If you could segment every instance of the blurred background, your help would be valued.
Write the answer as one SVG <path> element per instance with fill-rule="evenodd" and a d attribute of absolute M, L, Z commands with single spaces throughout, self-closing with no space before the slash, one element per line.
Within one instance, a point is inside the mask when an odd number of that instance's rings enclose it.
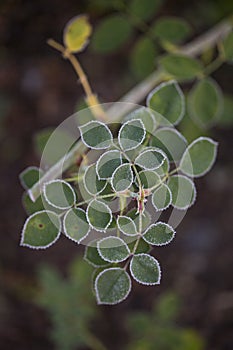
<path fill-rule="evenodd" d="M 5 350 L 38 349 L 82 349 L 195 350 L 233 350 L 233 281 L 232 277 L 233 259 L 233 223 L 232 219 L 233 201 L 233 138 L 232 65 L 225 64 L 212 75 L 221 87 L 228 102 L 224 116 L 214 128 L 200 130 L 190 119 L 180 126 L 189 141 L 200 135 L 209 135 L 219 142 L 218 158 L 213 170 L 205 177 L 197 180 L 198 199 L 195 205 L 191 208 L 178 228 L 176 239 L 171 245 L 158 249 L 155 254 L 164 270 L 161 287 L 147 287 L 134 284 L 130 297 L 123 303 L 113 307 L 97 306 L 91 290 L 91 273 L 87 264 L 82 261 L 83 247 L 78 247 L 63 237 L 47 251 L 33 251 L 19 246 L 21 228 L 26 217 L 21 201 L 23 190 L 19 184 L 18 175 L 25 167 L 39 164 L 37 134 L 45 128 L 56 127 L 83 104 L 83 92 L 70 65 L 45 43 L 51 37 L 61 42 L 63 28 L 69 19 L 81 13 L 88 13 L 95 32 L 89 46 L 79 57 L 93 88 L 102 102 L 115 101 L 156 68 L 156 56 L 161 53 L 161 47 L 147 37 L 147 31 L 161 16 L 179 16 L 191 25 L 185 42 L 193 39 L 232 13 L 233 5 L 229 0 L 199 0 L 192 2 L 181 0 L 151 0 L 146 11 L 142 5 L 142 19 L 138 22 L 122 0 L 52 0 L 48 1 L 10 0 L 0 0 L 0 143 L 1 168 L 0 187 L 1 213 L 0 276 L 0 348 Z M 119 15 L 129 19 L 116 27 L 110 22 L 115 39 L 101 38 L 101 26 L 103 22 Z M 181 86 L 186 91 L 192 85 L 186 84 Z M 99 27 L 99 35 L 95 33 Z"/>

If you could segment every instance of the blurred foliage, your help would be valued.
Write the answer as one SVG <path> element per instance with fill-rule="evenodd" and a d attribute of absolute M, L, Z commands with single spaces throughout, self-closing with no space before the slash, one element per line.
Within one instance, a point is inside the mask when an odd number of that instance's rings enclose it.
<path fill-rule="evenodd" d="M 81 259 L 75 259 L 70 267 L 68 278 L 64 279 L 58 271 L 50 266 L 46 265 L 40 267 L 39 272 L 40 291 L 36 299 L 36 303 L 46 309 L 50 316 L 52 326 L 51 337 L 58 350 L 67 350 L 76 349 L 85 346 L 89 346 L 94 349 L 99 349 L 103 348 L 90 330 L 91 323 L 97 316 L 97 309 L 94 298 L 90 289 L 91 269 L 88 264 Z"/>
<path fill-rule="evenodd" d="M 204 350 L 204 342 L 200 335 L 192 329 L 178 326 L 177 321 L 180 312 L 181 302 L 175 293 L 169 293 L 163 294 L 158 301 L 156 301 L 151 312 L 132 312 L 128 317 L 127 322 L 131 337 L 127 349 L 130 350 L 187 350 Z"/>

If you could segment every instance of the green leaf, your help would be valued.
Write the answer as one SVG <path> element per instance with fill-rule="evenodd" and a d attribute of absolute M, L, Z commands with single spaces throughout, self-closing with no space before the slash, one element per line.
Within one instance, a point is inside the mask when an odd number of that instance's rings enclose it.
<path fill-rule="evenodd" d="M 161 222 L 157 222 L 156 224 L 152 224 L 146 231 L 143 235 L 143 239 L 148 243 L 152 245 L 159 246 L 167 245 L 168 244 L 174 239 L 175 235 L 175 230 L 169 225 L 165 223 Z"/>
<path fill-rule="evenodd" d="M 143 20 L 143 21 L 151 19 L 159 9 L 162 3 L 162 0 L 152 0 L 154 1 L 148 0 L 131 0 L 129 4 L 129 12 L 131 16 L 135 17 L 135 22 L 138 18 L 138 20 Z"/>
<path fill-rule="evenodd" d="M 112 176 L 111 183 L 112 187 L 115 192 L 122 192 L 126 190 L 132 185 L 133 181 L 133 173 L 131 167 L 132 166 L 128 163 L 126 163 L 121 165 L 114 171 L 114 172 Z"/>
<path fill-rule="evenodd" d="M 67 212 L 64 217 L 64 223 L 63 223 L 65 235 L 72 240 L 77 243 L 79 243 L 85 238 L 86 238 L 90 230 L 90 228 L 86 218 L 86 215 L 84 210 L 79 208 L 73 208 L 68 211 Z"/>
<path fill-rule="evenodd" d="M 175 129 L 173 128 L 164 127 L 157 130 L 151 138 L 150 143 L 151 146 L 159 148 L 165 152 L 169 160 L 174 162 L 180 160 L 184 152 L 187 147 L 187 141 L 182 134 Z"/>
<path fill-rule="evenodd" d="M 124 151 L 128 151 L 137 148 L 144 141 L 146 134 L 145 126 L 144 125 L 140 119 L 133 119 L 135 120 L 130 120 L 124 123 L 121 127 L 119 131 L 118 137 L 118 141 L 120 146 Z"/>
<path fill-rule="evenodd" d="M 107 182 L 98 178 L 96 171 L 96 164 L 93 164 L 86 168 L 86 169 L 83 180 L 85 188 L 88 193 L 92 195 L 96 195 L 102 192 L 106 186 L 107 184 Z"/>
<path fill-rule="evenodd" d="M 111 150 L 102 154 L 98 160 L 96 166 L 96 170 L 97 174 L 100 179 L 109 179 L 111 178 L 113 173 L 122 163 L 122 159 L 120 151 L 116 150 Z"/>
<path fill-rule="evenodd" d="M 170 190 L 166 184 L 162 184 L 153 192 L 152 197 L 152 203 L 155 209 L 158 211 L 167 209 L 170 205 L 172 201 L 172 194 Z"/>
<path fill-rule="evenodd" d="M 75 193 L 73 189 L 70 184 L 62 180 L 53 180 L 44 184 L 43 191 L 43 192 L 45 199 L 52 207 L 60 209 L 68 209 L 75 203 L 76 197 Z"/>
<path fill-rule="evenodd" d="M 215 123 L 219 118 L 222 112 L 223 108 L 223 101 L 221 89 L 218 85 L 212 78 L 206 78 L 199 81 L 195 84 L 193 88 L 190 92 L 188 96 L 188 110 L 190 115 L 193 119 L 195 121 L 202 127 L 208 127 Z"/>
<path fill-rule="evenodd" d="M 22 198 L 22 200 L 23 206 L 25 210 L 28 215 L 32 215 L 34 213 L 39 211 L 44 210 L 44 206 L 43 201 L 41 196 L 40 195 L 34 203 L 30 198 L 29 194 L 26 192 L 24 192 Z"/>
<path fill-rule="evenodd" d="M 109 148 L 112 143 L 113 138 L 112 134 L 107 125 L 99 121 L 91 121 L 84 125 L 79 127 L 81 133 L 81 137 L 84 144 L 88 147 L 94 149 L 104 149 Z"/>
<path fill-rule="evenodd" d="M 87 220 L 92 228 L 93 228 L 98 231 L 104 231 L 108 228 L 111 223 L 112 219 L 112 213 L 109 207 L 104 203 L 95 199 L 89 203 L 89 204 L 87 208 Z"/>
<path fill-rule="evenodd" d="M 147 100 L 147 106 L 156 111 L 160 113 L 164 118 L 161 118 L 160 123 L 161 126 L 165 125 L 169 125 L 170 123 L 175 125 L 179 123 L 183 117 L 185 112 L 185 102 L 183 93 L 176 81 L 172 80 L 168 82 L 162 83 L 157 87 L 148 95 Z"/>
<path fill-rule="evenodd" d="M 21 184 L 25 190 L 30 189 L 35 183 L 39 181 L 40 177 L 43 175 L 43 171 L 39 168 L 34 166 L 30 166 L 21 172 L 19 176 Z"/>
<path fill-rule="evenodd" d="M 195 78 L 201 73 L 203 68 L 200 62 L 200 61 L 197 60 L 184 55 L 174 54 L 169 54 L 165 56 L 160 60 L 160 63 L 163 69 L 174 77 L 178 79 L 187 80 L 191 80 Z"/>
<path fill-rule="evenodd" d="M 168 173 L 170 168 L 170 164 L 168 158 L 166 158 L 164 162 L 160 167 L 156 169 L 156 173 L 162 178 L 164 178 L 165 175 L 166 177 Z"/>
<path fill-rule="evenodd" d="M 91 242 L 85 248 L 84 260 L 85 260 L 91 265 L 97 268 L 100 267 L 105 267 L 109 265 L 107 262 L 102 259 L 98 252 L 97 248 L 97 244 L 98 240 L 95 240 Z"/>
<path fill-rule="evenodd" d="M 120 231 L 126 235 L 129 236 L 133 236 L 137 235 L 137 230 L 135 222 L 129 217 L 121 215 L 117 217 L 117 225 Z"/>
<path fill-rule="evenodd" d="M 232 62 L 233 62 L 233 32 L 231 31 L 226 37 L 223 41 L 223 45 L 224 55 L 227 61 Z"/>
<path fill-rule="evenodd" d="M 140 254 L 134 255 L 130 263 L 130 270 L 133 277 L 136 281 L 142 284 L 147 285 L 153 285 L 160 284 L 161 273 L 160 266 L 157 260 L 153 257 L 147 254 L 142 253 Z"/>
<path fill-rule="evenodd" d="M 217 143 L 211 139 L 206 137 L 200 137 L 192 142 L 188 147 L 184 153 L 181 160 L 180 165 L 180 170 L 187 175 L 195 177 L 201 176 L 205 174 L 210 170 L 214 163 L 216 158 L 217 152 Z"/>
<path fill-rule="evenodd" d="M 144 36 L 138 40 L 132 50 L 130 56 L 130 63 L 132 71 L 136 77 L 136 78 L 141 79 L 147 76 L 151 73 L 152 73 L 155 68 L 155 61 L 157 54 L 157 50 L 152 40 Z"/>
<path fill-rule="evenodd" d="M 127 298 L 131 289 L 131 282 L 130 278 L 128 274 L 124 269 L 120 268 L 110 268 L 101 272 L 97 277 L 95 281 L 95 288 L 97 300 L 98 304 L 106 304 L 113 305 L 119 303 Z"/>
<path fill-rule="evenodd" d="M 149 253 L 151 247 L 150 246 L 146 241 L 141 238 L 139 241 L 139 242 L 136 249 L 135 254 L 145 253 Z M 134 250 L 135 244 L 136 244 L 136 240 L 132 241 L 132 238 L 131 240 L 128 244 L 128 246 L 131 252 L 135 251 Z"/>
<path fill-rule="evenodd" d="M 151 133 L 155 130 L 156 126 L 156 121 L 154 115 L 150 109 L 145 107 L 140 107 L 126 116 L 124 119 L 124 121 L 128 121 L 130 120 L 137 119 L 141 120 L 147 132 Z"/>
<path fill-rule="evenodd" d="M 99 53 L 105 54 L 113 52 L 117 50 L 128 40 L 132 33 L 132 27 L 129 21 L 125 18 L 118 14 L 114 14 L 104 18 L 95 29 L 92 39 L 92 46 L 93 50 Z"/>
<path fill-rule="evenodd" d="M 223 106 L 223 111 L 218 121 L 218 125 L 219 125 L 222 127 L 231 127 L 233 124 L 233 112 L 232 114 L 233 108 L 233 96 L 229 95 L 224 95 L 223 99 L 223 103 L 224 107 Z"/>
<path fill-rule="evenodd" d="M 129 257 L 130 251 L 128 247 L 124 241 L 120 238 L 118 237 L 110 236 L 102 239 L 98 241 L 97 246 L 98 252 L 99 254 L 102 258 L 103 259 L 108 262 L 112 262 L 116 263 L 121 262 L 125 260 Z"/>
<path fill-rule="evenodd" d="M 172 204 L 175 208 L 179 209 L 184 210 L 188 208 L 194 204 L 196 197 L 196 189 L 194 184 L 193 181 L 186 177 L 181 175 L 175 175 L 171 177 L 170 176 L 168 183 L 168 187 L 170 188 L 172 195 Z"/>
<path fill-rule="evenodd" d="M 73 53 L 83 51 L 87 44 L 88 44 L 89 40 L 88 40 L 91 34 L 92 30 L 92 28 L 90 24 L 86 15 L 81 15 L 73 18 L 69 21 L 65 27 L 63 36 L 63 40 L 66 47 L 69 51 Z"/>
<path fill-rule="evenodd" d="M 159 149 L 155 148 L 148 148 L 150 149 L 146 149 L 137 156 L 135 160 L 135 164 L 139 166 L 144 169 L 149 170 L 154 170 L 160 167 L 164 162 L 166 158 L 165 154 Z"/>
<path fill-rule="evenodd" d="M 163 17 L 159 19 L 158 19 L 155 24 L 156 25 L 152 26 L 151 32 L 158 38 L 162 41 L 166 41 L 174 43 L 180 43 L 186 39 L 189 34 L 190 36 L 191 30 L 191 29 L 189 25 L 186 21 L 181 18 L 175 17 Z"/>
<path fill-rule="evenodd" d="M 160 177 L 157 173 L 157 172 L 150 170 L 143 170 L 138 173 L 140 180 L 140 181 L 144 189 L 149 189 L 155 186 L 160 183 Z M 138 186 L 137 179 L 138 178 L 135 178 L 135 182 L 137 183 Z"/>
<path fill-rule="evenodd" d="M 28 218 L 25 223 L 22 232 L 21 245 L 24 246 L 36 249 L 43 249 L 47 248 L 57 241 L 60 235 L 61 229 L 61 223 L 58 215 L 51 211 L 40 211 L 35 213 Z"/>

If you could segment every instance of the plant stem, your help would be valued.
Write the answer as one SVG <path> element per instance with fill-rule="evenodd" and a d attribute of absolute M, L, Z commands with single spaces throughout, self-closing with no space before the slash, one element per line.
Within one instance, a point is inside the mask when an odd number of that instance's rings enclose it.
<path fill-rule="evenodd" d="M 120 104 L 116 103 L 107 110 L 108 121 L 115 122 L 120 120 L 125 115 L 134 109 L 136 104 L 143 100 L 152 89 L 164 79 L 164 72 L 159 68 L 143 81 L 137 85 L 117 102 L 123 102 L 126 104 Z M 215 46 L 219 41 L 222 38 L 228 34 L 232 30 L 232 25 L 229 19 L 225 19 L 214 27 L 191 42 L 180 49 L 181 53 L 191 56 L 196 56 L 209 47 Z M 49 169 L 47 173 L 29 190 L 29 195 L 32 201 L 35 201 L 40 195 L 40 191 L 44 183 L 61 176 L 61 169 L 64 171 L 68 169 L 87 149 L 80 140 L 78 141 L 71 151 Z M 56 49 L 61 50 L 62 45 L 56 43 Z"/>

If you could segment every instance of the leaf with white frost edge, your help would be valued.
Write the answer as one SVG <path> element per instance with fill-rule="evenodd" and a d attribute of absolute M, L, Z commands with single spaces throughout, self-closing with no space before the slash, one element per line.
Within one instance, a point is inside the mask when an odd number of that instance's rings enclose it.
<path fill-rule="evenodd" d="M 68 209 L 73 206 L 76 200 L 76 195 L 74 190 L 70 184 L 63 180 L 52 180 L 52 181 L 45 183 L 43 187 L 43 191 L 44 197 L 48 204 L 55 208 L 60 209 Z"/>
<path fill-rule="evenodd" d="M 141 185 L 142 185 L 144 189 L 149 189 L 160 183 L 160 176 L 158 175 L 156 171 L 150 170 L 143 170 L 139 172 L 138 175 L 140 179 Z M 138 183 L 136 175 L 134 181 L 138 187 Z"/>
<path fill-rule="evenodd" d="M 117 217 L 117 226 L 122 233 L 128 236 L 133 236 L 137 235 L 137 229 L 135 223 L 130 217 L 121 215 Z"/>
<path fill-rule="evenodd" d="M 172 202 L 172 194 L 169 188 L 166 184 L 162 184 L 153 192 L 152 197 L 152 204 L 157 211 L 159 211 L 164 210 L 168 208 Z"/>
<path fill-rule="evenodd" d="M 141 253 L 141 254 L 134 255 L 130 263 L 130 271 L 132 275 L 133 278 L 139 283 L 146 285 L 153 285 L 160 284 L 161 275 L 161 271 L 160 266 L 158 262 L 155 258 L 148 254 Z"/>
<path fill-rule="evenodd" d="M 101 232 L 106 231 L 106 230 L 109 226 L 111 224 L 112 218 L 112 213 L 109 207 L 104 203 L 95 199 L 88 204 L 88 205 L 86 213 L 88 224 L 94 229 Z"/>
<path fill-rule="evenodd" d="M 94 163 L 86 168 L 83 179 L 83 183 L 86 190 L 90 195 L 97 195 L 101 193 L 105 188 L 107 184 L 107 182 L 99 179 L 97 174 L 96 171 L 96 166 Z"/>
<path fill-rule="evenodd" d="M 101 272 L 97 277 L 95 281 L 95 289 L 97 301 L 98 304 L 115 305 L 126 299 L 130 292 L 131 288 L 131 280 L 128 274 L 124 269 L 120 268 L 109 268 Z"/>
<path fill-rule="evenodd" d="M 20 182 L 23 188 L 26 190 L 30 189 L 35 183 L 39 181 L 40 177 L 42 177 L 43 173 L 43 171 L 39 168 L 35 166 L 29 166 L 21 172 L 19 176 Z"/>
<path fill-rule="evenodd" d="M 117 192 L 123 192 L 128 189 L 129 189 L 133 182 L 133 172 L 129 163 L 126 163 L 121 165 L 113 172 L 111 180 L 111 185 L 114 191 Z"/>
<path fill-rule="evenodd" d="M 139 108 L 127 115 L 124 119 L 125 122 L 131 120 L 136 119 L 140 119 L 143 123 L 147 132 L 151 133 L 155 130 L 156 126 L 156 121 L 154 116 L 152 112 L 149 108 L 145 107 L 140 107 L 142 108 Z"/>
<path fill-rule="evenodd" d="M 155 170 L 161 166 L 164 162 L 166 158 L 166 156 L 163 151 L 157 148 L 153 148 L 151 147 L 148 149 L 146 149 L 137 156 L 135 160 L 135 164 L 146 170 Z"/>
<path fill-rule="evenodd" d="M 121 262 L 125 260 L 129 257 L 130 253 L 130 251 L 127 245 L 121 238 L 113 236 L 108 236 L 98 241 L 97 245 L 97 249 L 99 254 L 102 258 L 104 260 L 111 263 L 117 263 Z"/>
<path fill-rule="evenodd" d="M 217 143 L 211 139 L 207 137 L 200 137 L 193 141 L 187 148 L 184 153 L 180 162 L 179 169 L 185 174 L 189 176 L 198 177 L 205 175 L 209 171 L 213 165 L 215 161 L 217 153 Z"/>
<path fill-rule="evenodd" d="M 155 89 L 151 91 L 147 98 L 146 102 L 147 106 L 159 113 L 165 118 L 161 118 L 160 122 L 160 126 L 166 126 L 170 124 L 177 125 L 181 121 L 184 116 L 185 110 L 185 101 L 183 93 L 179 86 L 175 80 L 170 80 L 169 82 L 165 82 L 158 85 Z"/>
<path fill-rule="evenodd" d="M 98 240 L 92 240 L 87 246 L 86 244 L 84 255 L 84 260 L 89 264 L 96 268 L 104 268 L 110 265 L 109 264 L 109 263 L 102 259 L 98 252 L 97 248 L 97 244 Z"/>
<path fill-rule="evenodd" d="M 79 127 L 81 135 L 81 138 L 84 144 L 88 147 L 92 149 L 105 149 L 109 148 L 112 143 L 113 139 L 112 133 L 111 132 L 109 128 L 103 123 L 99 121 L 91 121 L 87 123 L 86 124 Z"/>
<path fill-rule="evenodd" d="M 73 241 L 77 243 L 80 243 L 83 239 L 87 237 L 90 231 L 90 227 L 87 221 L 85 212 L 83 209 L 79 208 L 72 208 L 68 211 L 67 211 L 64 217 L 63 228 L 64 226 L 64 232 L 67 237 Z"/>
<path fill-rule="evenodd" d="M 146 134 L 146 130 L 144 125 L 140 119 L 134 119 L 126 122 L 122 125 L 119 131 L 118 137 L 118 141 L 120 146 L 122 150 L 127 151 L 137 148 L 144 141 Z"/>
<path fill-rule="evenodd" d="M 175 235 L 175 231 L 169 224 L 161 222 L 156 222 L 158 223 L 153 224 L 145 231 L 143 235 L 143 239 L 148 243 L 152 245 L 159 246 L 163 246 L 168 244 L 174 239 Z"/>
<path fill-rule="evenodd" d="M 181 210 L 185 210 L 192 206 L 194 203 L 196 199 L 196 190 L 195 185 L 191 179 L 185 176 L 181 175 L 174 175 L 169 178 L 168 183 L 168 187 L 170 188 L 172 195 L 172 203 L 173 207 Z"/>
<path fill-rule="evenodd" d="M 57 241 L 60 235 L 61 231 L 61 223 L 60 219 L 58 215 L 51 211 L 42 210 L 42 211 L 37 212 L 28 217 L 23 227 L 21 240 L 20 245 L 28 247 L 34 249 L 45 249 L 49 247 Z"/>
<path fill-rule="evenodd" d="M 101 179 L 110 179 L 112 175 L 116 168 L 118 168 L 122 163 L 122 159 L 121 152 L 118 150 L 111 150 L 102 154 L 99 158 L 96 164 L 96 168 L 97 176 Z"/>

